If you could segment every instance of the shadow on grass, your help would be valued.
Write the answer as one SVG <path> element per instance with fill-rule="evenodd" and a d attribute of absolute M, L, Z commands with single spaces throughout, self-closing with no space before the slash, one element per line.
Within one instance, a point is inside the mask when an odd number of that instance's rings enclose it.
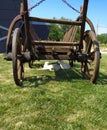
<path fill-rule="evenodd" d="M 100 72 L 99 75 L 99 77 L 97 81 L 97 84 L 102 85 L 106 85 L 107 83 L 107 75 Z"/>
<path fill-rule="evenodd" d="M 38 75 L 29 77 L 25 77 L 23 87 L 39 87 L 40 85 L 44 85 L 50 82 L 51 81 L 68 82 L 73 82 L 71 81 L 75 79 L 78 80 L 84 80 L 85 82 L 85 79 L 83 79 L 81 73 L 80 69 L 80 65 L 78 64 L 74 64 L 74 66 L 70 69 L 55 71 L 54 73 L 54 77 L 53 74 L 50 72 L 49 74 L 48 71 L 49 73 L 48 69 L 46 73 L 42 72 L 44 73 L 41 72 L 45 70 L 39 70 L 40 72 Z M 99 73 L 99 78 L 97 79 L 97 83 L 95 84 L 100 85 L 106 85 L 107 83 L 107 75 L 100 72 Z M 35 69 L 39 69 L 44 66 L 41 64 L 37 64 L 32 67 Z"/>
<path fill-rule="evenodd" d="M 72 79 L 82 79 L 81 74 L 78 70 L 79 69 L 70 68 L 72 69 L 65 70 L 61 70 L 53 72 L 55 73 L 54 77 L 53 75 L 47 74 L 48 73 L 41 75 L 43 74 L 36 75 L 38 76 L 25 77 L 23 87 L 39 87 L 39 86 L 44 84 L 45 86 L 45 84 L 50 82 L 51 81 L 57 81 L 61 82 L 65 81 L 68 82 L 72 82 Z"/>

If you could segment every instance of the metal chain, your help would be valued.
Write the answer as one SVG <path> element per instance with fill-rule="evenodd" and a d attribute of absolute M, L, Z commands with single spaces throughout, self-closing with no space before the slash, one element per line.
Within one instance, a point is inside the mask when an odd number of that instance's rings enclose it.
<path fill-rule="evenodd" d="M 69 4 L 66 0 L 62 0 L 65 4 L 73 10 L 80 14 L 80 11 L 79 11 Z"/>
<path fill-rule="evenodd" d="M 30 11 L 36 7 L 38 6 L 46 0 L 40 0 L 40 1 L 35 4 L 35 5 L 28 9 L 28 11 Z"/>
<path fill-rule="evenodd" d="M 30 11 L 36 7 L 38 6 L 45 1 L 47 0 L 40 0 L 40 1 L 35 4 L 35 5 L 28 9 L 28 11 Z M 69 4 L 66 0 L 62 0 L 65 4 L 73 10 L 77 12 L 78 13 L 80 13 L 80 11 L 79 11 Z"/>

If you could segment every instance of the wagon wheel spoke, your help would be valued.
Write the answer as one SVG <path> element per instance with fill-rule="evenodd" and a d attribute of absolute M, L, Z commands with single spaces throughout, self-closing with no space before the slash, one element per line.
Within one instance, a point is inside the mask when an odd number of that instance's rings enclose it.
<path fill-rule="evenodd" d="M 17 61 L 17 66 L 18 78 L 20 81 L 21 83 L 22 81 L 22 79 L 24 78 L 23 75 L 24 70 L 23 72 L 23 66 L 19 58 Z"/>
<path fill-rule="evenodd" d="M 87 62 L 87 67 L 89 74 L 90 77 L 93 76 L 94 65 L 93 61 L 89 60 Z"/>

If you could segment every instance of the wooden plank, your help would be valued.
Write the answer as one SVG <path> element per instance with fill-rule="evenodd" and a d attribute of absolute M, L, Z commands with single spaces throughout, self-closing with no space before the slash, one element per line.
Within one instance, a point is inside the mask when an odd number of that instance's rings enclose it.
<path fill-rule="evenodd" d="M 51 46 L 47 47 L 43 48 L 45 47 L 35 47 L 36 51 L 39 52 L 51 52 L 55 53 L 53 52 L 58 53 L 66 53 L 71 52 L 72 48 L 67 47 L 69 48 L 65 47 L 67 48 L 60 47 L 62 48 L 58 47 L 49 47 Z"/>
<path fill-rule="evenodd" d="M 70 42 L 74 42 L 75 38 L 77 32 L 78 26 L 71 26 L 71 28 L 66 32 L 64 36 L 63 41 Z"/>
<path fill-rule="evenodd" d="M 34 45 L 48 45 L 52 46 L 50 45 L 54 46 L 52 45 L 59 46 L 57 45 L 64 46 L 79 46 L 79 42 L 72 42 L 58 41 L 47 41 L 39 40 L 41 41 L 37 40 L 35 40 L 32 42 L 36 44 Z"/>
<path fill-rule="evenodd" d="M 37 59 L 44 60 L 70 60 L 70 57 L 67 55 L 38 55 Z"/>
<path fill-rule="evenodd" d="M 33 17 L 29 17 L 29 20 L 32 21 L 44 22 L 51 23 L 56 23 L 63 24 L 72 25 L 76 25 L 81 26 L 82 22 L 80 21 L 72 21 L 68 20 L 70 21 L 66 20 L 62 20 L 50 19 L 43 18 Z"/>

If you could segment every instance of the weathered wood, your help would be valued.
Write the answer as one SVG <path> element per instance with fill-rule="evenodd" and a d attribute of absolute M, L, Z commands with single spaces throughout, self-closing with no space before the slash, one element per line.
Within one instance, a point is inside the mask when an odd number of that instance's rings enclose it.
<path fill-rule="evenodd" d="M 52 46 L 50 45 L 55 46 L 53 45 L 58 46 L 60 45 L 61 46 L 79 46 L 79 42 L 72 42 L 58 41 L 48 41 L 44 40 L 46 41 L 40 40 L 41 41 L 35 40 L 32 42 L 36 45 L 45 45 Z"/>
<path fill-rule="evenodd" d="M 37 59 L 44 60 L 70 60 L 70 57 L 67 55 L 56 55 L 49 54 L 45 55 L 38 55 Z"/>
<path fill-rule="evenodd" d="M 66 53 L 67 53 L 71 51 L 72 49 L 69 48 L 71 47 L 65 48 L 60 48 L 54 47 L 50 47 L 44 46 L 46 47 L 35 47 L 36 52 L 41 52 L 39 53 L 43 52 L 50 53 L 48 52 L 59 53 L 63 53 L 61 54 Z"/>
<path fill-rule="evenodd" d="M 64 36 L 63 41 L 70 42 L 74 42 L 76 35 L 78 27 L 79 26 L 71 26 L 69 30 L 66 32 Z"/>
<path fill-rule="evenodd" d="M 32 21 L 44 22 L 51 23 L 56 23 L 63 24 L 72 25 L 76 25 L 81 26 L 82 22 L 80 21 L 73 21 L 63 20 L 49 19 L 43 18 L 33 17 L 29 17 L 29 20 Z"/>

